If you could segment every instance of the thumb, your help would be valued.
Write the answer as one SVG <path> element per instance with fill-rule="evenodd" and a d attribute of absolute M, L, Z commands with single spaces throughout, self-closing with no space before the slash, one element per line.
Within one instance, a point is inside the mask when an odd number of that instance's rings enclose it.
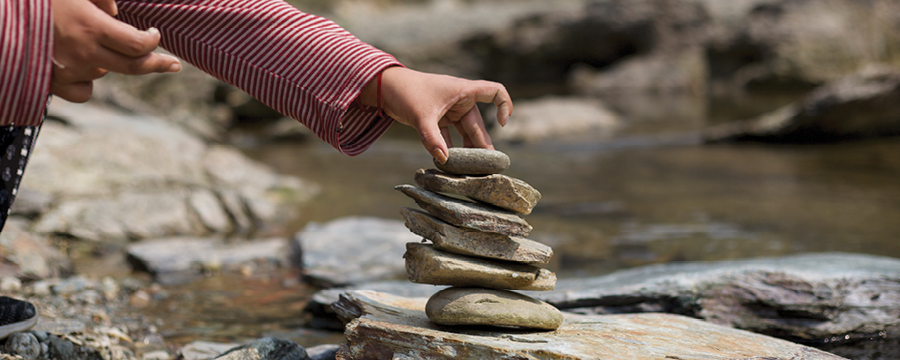
<path fill-rule="evenodd" d="M 446 162 L 448 157 L 448 150 L 446 142 L 444 140 L 437 123 L 425 121 L 426 122 L 420 122 L 417 130 L 421 140 L 426 150 L 436 159 L 442 164 Z"/>

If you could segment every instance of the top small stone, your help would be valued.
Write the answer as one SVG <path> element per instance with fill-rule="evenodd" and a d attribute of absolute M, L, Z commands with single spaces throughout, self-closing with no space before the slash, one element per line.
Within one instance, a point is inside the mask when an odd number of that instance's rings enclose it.
<path fill-rule="evenodd" d="M 463 148 L 455 147 L 449 149 L 449 153 L 447 162 L 441 165 L 435 158 L 434 163 L 437 168 L 449 174 L 464 175 L 482 175 L 499 174 L 509 168 L 510 164 L 510 159 L 505 153 L 498 151 L 479 148 Z"/>

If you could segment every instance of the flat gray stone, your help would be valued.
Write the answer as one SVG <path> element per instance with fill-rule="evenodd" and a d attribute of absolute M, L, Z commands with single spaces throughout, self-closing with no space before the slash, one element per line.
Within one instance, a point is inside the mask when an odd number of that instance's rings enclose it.
<path fill-rule="evenodd" d="M 766 336 L 677 315 L 653 313 L 649 314 L 599 315 L 587 316 L 565 314 L 563 324 L 555 331 L 512 331 L 508 329 L 497 331 L 487 328 L 461 330 L 435 324 L 428 319 L 425 310 L 426 298 L 409 298 L 371 291 L 353 291 L 343 294 L 334 307 L 339 316 L 348 322 L 345 332 L 347 343 L 338 354 L 338 359 L 349 360 L 372 359 L 507 359 L 514 358 L 551 360 L 564 359 L 593 359 L 616 360 L 649 359 L 684 359 L 726 360 L 745 359 L 796 360 L 835 360 L 843 358 L 812 348 Z"/>
<path fill-rule="evenodd" d="M 410 282 L 438 285 L 466 286 L 508 290 L 522 290 L 545 291 L 554 289 L 556 281 L 556 274 L 548 270 L 529 265 L 506 262 L 492 261 L 480 258 L 470 257 L 449 253 L 434 249 L 430 244 L 408 243 L 404 257 Z"/>
<path fill-rule="evenodd" d="M 420 237 L 408 231 L 400 220 L 371 217 L 344 217 L 325 223 L 311 223 L 295 235 L 292 244 L 294 253 L 292 257 L 303 270 L 306 279 L 321 287 L 331 287 L 391 279 L 403 279 L 406 270 L 398 257 L 404 252 L 406 243 L 419 241 Z"/>
<path fill-rule="evenodd" d="M 449 149 L 448 158 L 447 162 L 443 164 L 439 163 L 435 158 L 433 162 L 438 169 L 451 174 L 470 175 L 480 175 L 499 174 L 509 168 L 510 164 L 510 159 L 506 154 L 499 151 L 479 148 L 464 148 L 454 147 Z"/>
<path fill-rule="evenodd" d="M 563 315 L 559 310 L 547 303 L 513 291 L 474 288 L 452 287 L 440 291 L 430 297 L 426 304 L 425 311 L 429 319 L 436 324 L 454 326 L 488 326 L 511 327 L 550 330 L 556 330 L 563 322 Z"/>
<path fill-rule="evenodd" d="M 484 176 L 472 176 L 447 174 L 433 169 L 420 169 L 416 172 L 415 179 L 417 185 L 429 191 L 456 194 L 461 195 L 515 212 L 524 215 L 530 214 L 534 207 L 541 198 L 541 193 L 525 182 L 505 175 L 495 174 Z"/>
<path fill-rule="evenodd" d="M 533 264 L 544 264 L 548 263 L 553 253 L 552 249 L 548 246 L 535 241 L 519 237 L 512 237 L 501 234 L 471 230 L 454 226 L 431 216 L 424 212 L 409 208 L 401 208 L 401 214 L 406 220 L 405 225 L 414 233 L 432 241 L 436 249 L 457 254 Z"/>
<path fill-rule="evenodd" d="M 128 255 L 140 263 L 153 274 L 156 280 L 162 283 L 178 283 L 200 275 L 200 270 L 208 266 L 223 267 L 234 266 L 259 260 L 275 261 L 281 263 L 287 263 L 286 255 L 289 245 L 287 241 L 280 238 L 260 239 L 249 241 L 241 241 L 231 242 L 218 238 L 175 237 L 141 241 L 127 247 Z"/>
<path fill-rule="evenodd" d="M 564 310 L 586 314 L 636 312 L 671 312 L 760 333 L 813 341 L 870 338 L 870 334 L 884 334 L 867 340 L 867 347 L 887 346 L 883 353 L 897 353 L 896 341 L 900 335 L 900 259 L 848 253 L 819 253 L 784 257 L 729 261 L 664 264 L 624 270 L 598 277 L 560 280 L 554 291 L 534 295 Z"/>
<path fill-rule="evenodd" d="M 414 199 L 419 206 L 434 216 L 453 225 L 481 231 L 493 232 L 511 236 L 527 236 L 533 228 L 526 221 L 514 213 L 486 205 L 482 205 L 441 195 L 410 185 L 397 185 L 395 189 Z"/>

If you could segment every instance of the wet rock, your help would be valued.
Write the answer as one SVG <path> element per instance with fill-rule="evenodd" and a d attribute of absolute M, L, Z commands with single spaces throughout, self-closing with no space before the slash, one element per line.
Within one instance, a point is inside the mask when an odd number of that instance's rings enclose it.
<path fill-rule="evenodd" d="M 422 284 L 416 284 L 405 280 L 383 281 L 357 284 L 350 286 L 320 290 L 314 293 L 304 309 L 304 311 L 310 314 L 312 318 L 307 326 L 318 329 L 328 329 L 336 331 L 344 331 L 344 325 L 337 317 L 331 306 L 331 305 L 339 300 L 340 295 L 347 291 L 356 290 L 369 290 L 388 293 L 399 296 L 410 297 L 429 297 L 444 287 Z"/>
<path fill-rule="evenodd" d="M 455 227 L 418 210 L 407 208 L 401 208 L 401 214 L 406 220 L 406 226 L 414 233 L 432 241 L 435 248 L 444 251 L 464 255 L 490 258 L 502 260 L 535 264 L 548 264 L 553 252 L 549 246 L 527 239 L 518 237 L 511 237 L 495 233 L 484 232 Z"/>
<path fill-rule="evenodd" d="M 486 176 L 478 176 L 452 175 L 431 169 L 421 169 L 416 172 L 415 178 L 416 184 L 427 191 L 448 193 L 461 195 L 521 214 L 526 215 L 530 213 L 541 197 L 540 193 L 524 181 L 500 174 L 494 174 Z"/>
<path fill-rule="evenodd" d="M 798 143 L 832 141 L 847 139 L 884 136 L 900 134 L 900 74 L 900 70 L 874 66 L 854 75 L 819 88 L 800 101 L 752 120 L 728 124 L 706 129 L 704 136 L 707 142 L 742 141 L 756 141 Z"/>
<path fill-rule="evenodd" d="M 155 276 L 156 280 L 162 283 L 178 282 L 200 274 L 203 266 L 214 263 L 224 266 L 235 267 L 242 264 L 258 260 L 264 260 L 279 263 L 287 263 L 285 256 L 288 245 L 285 240 L 276 238 L 229 242 L 219 238 L 203 238 L 177 237 L 143 241 L 130 245 L 127 249 L 128 255 Z"/>
<path fill-rule="evenodd" d="M 255 340 L 245 345 L 234 348 L 223 354 L 215 358 L 221 360 L 303 360 L 308 359 L 305 349 L 292 341 L 269 337 Z"/>
<path fill-rule="evenodd" d="M 553 289 L 556 282 L 556 275 L 548 270 L 529 265 L 508 262 L 490 261 L 485 259 L 463 256 L 436 250 L 429 244 L 409 243 L 404 257 L 410 281 L 424 284 L 481 287 L 495 289 L 544 291 Z"/>
<path fill-rule="evenodd" d="M 655 358 L 686 359 L 690 358 L 735 359 L 763 358 L 776 360 L 799 359 L 810 360 L 843 359 L 822 351 L 762 335 L 721 326 L 681 316 L 664 314 L 646 314 L 589 316 L 567 315 L 559 330 L 546 332 L 510 331 L 493 331 L 489 328 L 468 330 L 464 332 L 451 331 L 429 321 L 424 311 L 426 300 L 422 298 L 407 298 L 369 291 L 355 291 L 344 294 L 334 308 L 348 323 L 345 333 L 349 344 L 338 353 L 338 358 L 347 360 L 366 359 L 403 359 L 410 358 L 441 359 L 503 359 L 512 355 L 545 359 L 599 359 L 603 358 L 632 359 Z"/>
<path fill-rule="evenodd" d="M 68 340 L 62 339 L 56 336 L 49 336 L 47 342 L 48 346 L 47 357 L 56 360 L 102 360 L 103 358 L 100 353 L 96 349 L 89 347 L 75 344 Z"/>
<path fill-rule="evenodd" d="M 618 115 L 609 110 L 599 101 L 595 99 L 550 96 L 537 99 L 517 101 L 515 105 L 515 114 L 505 126 L 494 128 L 491 133 L 491 138 L 497 141 L 504 141 L 520 143 L 531 143 L 562 138 L 573 141 L 582 140 L 597 140 L 611 137 L 617 129 L 621 127 L 621 121 Z"/>
<path fill-rule="evenodd" d="M 466 175 L 482 175 L 499 174 L 509 168 L 510 164 L 510 160 L 508 156 L 500 151 L 477 148 L 467 148 L 453 147 L 449 149 L 447 162 L 442 164 L 435 159 L 434 163 L 437 168 L 449 174 Z"/>
<path fill-rule="evenodd" d="M 368 217 L 346 217 L 322 224 L 312 222 L 295 235 L 292 243 L 294 263 L 302 268 L 307 279 L 320 286 L 329 287 L 380 280 L 402 278 L 405 273 L 403 265 L 397 261 L 397 256 L 405 251 L 405 243 L 419 241 L 418 237 L 408 231 L 400 221 Z"/>
<path fill-rule="evenodd" d="M 563 315 L 558 309 L 544 302 L 512 291 L 453 287 L 439 291 L 431 296 L 426 304 L 425 310 L 426 314 L 431 321 L 441 325 L 460 326 L 492 326 L 552 330 L 557 328 L 563 323 Z"/>
<path fill-rule="evenodd" d="M 871 343 L 889 341 L 900 336 L 900 260 L 886 257 L 840 253 L 823 253 L 774 258 L 704 263 L 688 263 L 657 265 L 620 271 L 605 276 L 583 279 L 568 279 L 559 281 L 555 290 L 534 295 L 563 310 L 584 313 L 666 312 L 701 318 L 711 322 L 775 336 L 812 341 L 836 338 L 867 338 L 872 334 L 885 334 L 872 339 Z"/>
<path fill-rule="evenodd" d="M 494 232 L 510 236 L 527 236 L 532 229 L 531 225 L 514 213 L 500 209 L 457 199 L 434 193 L 411 185 L 397 185 L 395 189 L 414 199 L 419 206 L 434 216 L 453 225 L 481 231 Z"/>
<path fill-rule="evenodd" d="M 20 356 L 25 359 L 37 359 L 41 353 L 41 345 L 38 339 L 31 333 L 27 332 L 13 333 L 8 337 L 2 347 L 2 351 L 8 354 Z"/>

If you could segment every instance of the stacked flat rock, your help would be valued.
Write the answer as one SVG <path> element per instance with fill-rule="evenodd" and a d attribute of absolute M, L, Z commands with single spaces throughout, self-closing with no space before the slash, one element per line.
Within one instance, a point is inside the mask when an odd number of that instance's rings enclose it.
<path fill-rule="evenodd" d="M 550 304 L 510 290 L 548 291 L 555 287 L 556 274 L 538 266 L 548 263 L 552 254 L 551 247 L 525 238 L 533 228 L 520 216 L 529 214 L 541 197 L 538 191 L 523 181 L 500 174 L 510 166 L 509 156 L 499 151 L 467 148 L 451 148 L 446 164 L 435 163 L 436 169 L 421 169 L 416 172 L 415 181 L 418 186 L 400 185 L 395 188 L 413 199 L 424 211 L 408 208 L 400 209 L 408 228 L 431 243 L 408 243 L 404 256 L 409 279 L 416 283 L 452 286 L 434 294 L 426 303 L 426 314 L 432 322 L 442 325 L 480 325 L 551 330 L 560 326 L 563 320 L 562 313 Z"/>

